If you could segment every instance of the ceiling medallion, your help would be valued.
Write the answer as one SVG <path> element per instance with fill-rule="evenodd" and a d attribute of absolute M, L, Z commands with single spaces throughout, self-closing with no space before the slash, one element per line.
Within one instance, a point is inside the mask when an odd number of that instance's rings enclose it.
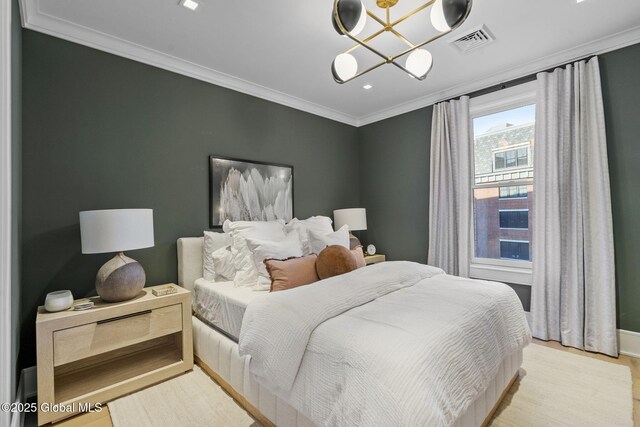
<path fill-rule="evenodd" d="M 449 33 L 461 25 L 469 15 L 471 8 L 472 0 L 431 0 L 405 15 L 395 20 L 391 20 L 390 8 L 396 5 L 399 0 L 376 0 L 377 6 L 385 10 L 386 18 L 382 19 L 364 7 L 362 0 L 335 0 L 333 9 L 332 20 L 333 25 L 339 35 L 351 38 L 357 44 L 336 56 L 332 64 L 332 73 L 336 82 L 341 84 L 350 81 L 375 69 L 385 64 L 392 64 L 401 69 L 414 78 L 421 80 L 425 79 L 433 64 L 433 59 L 431 53 L 422 47 Z M 397 31 L 394 27 L 409 18 L 431 6 L 430 16 L 433 27 L 437 30 L 438 34 L 421 43 L 414 44 Z M 409 48 L 392 56 L 386 55 L 369 45 L 370 41 L 388 31 L 406 44 Z M 358 64 L 351 52 L 361 46 L 380 57 L 382 61 L 358 73 Z M 366 25 L 367 15 L 383 27 L 373 34 L 363 39 L 357 37 Z M 403 56 L 407 56 L 404 66 L 397 61 Z"/>

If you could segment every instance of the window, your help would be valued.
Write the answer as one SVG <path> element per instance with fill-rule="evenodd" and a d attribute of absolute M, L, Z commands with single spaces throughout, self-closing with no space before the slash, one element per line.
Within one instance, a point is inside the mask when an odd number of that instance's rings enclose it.
<path fill-rule="evenodd" d="M 532 234 L 532 215 L 535 196 L 533 191 L 534 173 L 535 127 L 535 82 L 471 99 L 471 112 L 474 135 L 474 176 L 472 185 L 473 205 L 472 225 L 474 241 L 471 257 L 470 276 L 478 278 L 524 284 L 531 284 L 531 245 L 535 244 Z"/>
<path fill-rule="evenodd" d="M 519 148 L 521 149 L 516 149 L 505 151 L 495 153 L 494 164 L 494 170 L 499 170 L 503 169 L 525 167 L 529 165 L 529 161 L 528 148 Z"/>
<path fill-rule="evenodd" d="M 529 220 L 529 213 L 528 209 L 526 210 L 501 210 L 499 213 L 500 229 L 528 229 Z"/>
<path fill-rule="evenodd" d="M 500 240 L 500 251 L 502 259 L 515 260 L 530 260 L 529 251 L 529 241 L 516 241 Z"/>
<path fill-rule="evenodd" d="M 512 186 L 500 187 L 499 192 L 499 199 L 520 198 L 524 198 L 528 197 L 528 191 L 527 186 Z"/>

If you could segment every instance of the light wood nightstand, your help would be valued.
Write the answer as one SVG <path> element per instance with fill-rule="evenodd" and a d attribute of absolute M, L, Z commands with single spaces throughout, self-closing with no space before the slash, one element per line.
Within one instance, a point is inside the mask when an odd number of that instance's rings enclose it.
<path fill-rule="evenodd" d="M 193 356 L 191 312 L 191 292 L 172 284 L 179 292 L 164 296 L 154 296 L 152 292 L 153 287 L 145 288 L 138 298 L 119 303 L 105 303 L 97 297 L 91 299 L 95 304 L 95 308 L 84 311 L 71 310 L 55 313 L 49 313 L 39 306 L 36 323 L 38 395 L 38 425 L 56 421 L 87 410 L 91 406 L 108 401 L 193 369 Z M 43 405 L 64 405 L 64 412 L 42 411 Z"/>
<path fill-rule="evenodd" d="M 386 258 L 384 254 L 375 254 L 373 255 L 368 255 L 364 257 L 365 261 L 367 265 L 375 264 L 386 261 Z"/>

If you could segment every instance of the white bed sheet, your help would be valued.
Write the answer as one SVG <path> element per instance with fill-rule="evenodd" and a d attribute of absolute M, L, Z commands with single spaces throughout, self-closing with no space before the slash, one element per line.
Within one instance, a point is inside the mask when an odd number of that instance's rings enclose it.
<path fill-rule="evenodd" d="M 219 329 L 237 342 L 239 337 L 243 318 L 247 306 L 251 302 L 266 295 L 269 291 L 256 291 L 249 287 L 235 287 L 233 282 L 213 282 L 200 278 L 195 281 L 193 296 L 193 308 L 197 317 L 209 324 Z"/>

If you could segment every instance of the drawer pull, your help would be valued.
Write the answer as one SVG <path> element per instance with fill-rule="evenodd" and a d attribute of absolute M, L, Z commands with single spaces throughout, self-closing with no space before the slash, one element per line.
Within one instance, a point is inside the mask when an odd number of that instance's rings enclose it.
<path fill-rule="evenodd" d="M 139 312 L 125 315 L 112 318 L 98 321 L 97 323 L 98 325 L 112 322 L 124 319 L 135 317 L 152 313 L 152 310 L 146 310 Z"/>

